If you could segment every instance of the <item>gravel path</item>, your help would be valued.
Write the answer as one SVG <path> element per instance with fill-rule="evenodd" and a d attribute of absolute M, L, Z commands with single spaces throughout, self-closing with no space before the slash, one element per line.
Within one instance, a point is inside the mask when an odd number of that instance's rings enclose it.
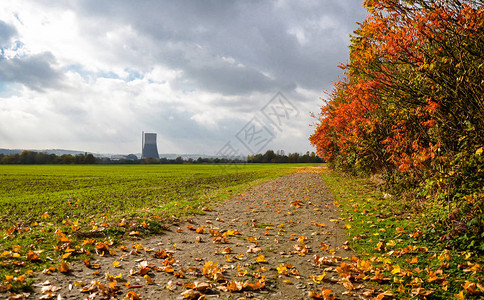
<path fill-rule="evenodd" d="M 115 291 L 118 299 L 167 299 L 264 299 L 310 299 L 311 290 L 321 294 L 323 289 L 330 289 L 337 299 L 356 299 L 356 296 L 350 296 L 340 282 L 336 269 L 342 259 L 352 257 L 353 253 L 345 247 L 344 222 L 338 219 L 338 210 L 333 204 L 332 197 L 321 178 L 318 168 L 309 168 L 294 174 L 268 181 L 218 205 L 204 215 L 171 224 L 164 234 L 145 239 L 133 239 L 125 241 L 126 249 L 114 249 L 117 254 L 98 256 L 90 261 L 91 269 L 82 264 L 70 266 L 71 271 L 65 275 L 57 272 L 50 275 L 42 274 L 38 284 L 30 298 L 37 298 L 48 293 L 40 294 L 42 288 L 48 286 L 60 288 L 52 293 L 63 299 L 103 299 L 103 294 L 108 295 Z M 99 268 L 92 268 L 97 264 Z"/>

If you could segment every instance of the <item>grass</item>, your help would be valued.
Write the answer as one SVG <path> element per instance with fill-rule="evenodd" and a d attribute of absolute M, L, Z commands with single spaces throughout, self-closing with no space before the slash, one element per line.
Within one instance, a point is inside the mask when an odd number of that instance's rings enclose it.
<path fill-rule="evenodd" d="M 367 276 L 360 279 L 380 291 L 381 299 L 390 299 L 389 296 L 383 296 L 383 291 L 388 291 L 387 295 L 398 299 L 482 299 L 484 292 L 482 285 L 483 279 L 483 258 L 477 253 L 452 249 L 450 245 L 436 241 L 431 235 L 433 225 L 426 214 L 413 209 L 398 199 L 382 193 L 376 184 L 369 179 L 352 177 L 333 171 L 328 170 L 323 172 L 322 177 L 335 197 L 335 204 L 342 209 L 342 218 L 345 222 L 351 247 L 358 253 L 360 270 L 366 263 Z M 379 279 L 376 272 L 383 275 Z"/>
<path fill-rule="evenodd" d="M 13 290 L 28 289 L 31 283 L 29 279 L 33 271 L 40 271 L 60 264 L 64 260 L 84 259 L 89 253 L 100 249 L 99 243 L 112 243 L 113 247 L 128 235 L 142 236 L 162 232 L 167 223 L 194 213 L 202 214 L 204 210 L 220 201 L 263 181 L 290 173 L 309 164 L 249 164 L 243 165 L 68 165 L 47 166 L 43 165 L 25 166 L 0 166 L 0 290 L 5 289 Z"/>

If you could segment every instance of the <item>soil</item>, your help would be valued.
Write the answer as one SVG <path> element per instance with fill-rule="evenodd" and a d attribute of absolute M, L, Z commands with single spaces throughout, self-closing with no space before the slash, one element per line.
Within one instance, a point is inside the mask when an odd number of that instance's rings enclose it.
<path fill-rule="evenodd" d="M 338 217 L 338 208 L 334 206 L 332 196 L 321 178 L 319 168 L 310 168 L 293 174 L 265 182 L 214 207 L 204 215 L 194 216 L 190 219 L 173 221 L 162 234 L 143 239 L 133 237 L 123 242 L 127 249 L 112 248 L 117 254 L 95 255 L 90 261 L 91 269 L 81 262 L 69 265 L 69 272 L 63 273 L 40 274 L 29 298 L 36 299 L 51 296 L 55 299 L 103 299 L 114 290 L 109 287 L 110 280 L 117 291 L 113 296 L 119 299 L 168 299 L 309 299 L 310 290 L 321 293 L 322 289 L 330 289 L 337 299 L 357 299 L 359 295 L 353 294 L 343 287 L 335 268 L 343 259 L 350 259 L 354 254 L 345 244 L 344 222 Z M 109 278 L 121 274 L 121 278 Z M 321 265 L 322 257 L 327 257 Z M 215 268 L 210 262 L 217 263 Z M 120 263 L 116 268 L 113 264 Z M 99 268 L 92 268 L 97 264 Z"/>

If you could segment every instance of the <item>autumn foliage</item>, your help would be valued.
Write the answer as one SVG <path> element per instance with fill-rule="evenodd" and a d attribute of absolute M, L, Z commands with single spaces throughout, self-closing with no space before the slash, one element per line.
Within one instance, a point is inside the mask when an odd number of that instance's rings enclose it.
<path fill-rule="evenodd" d="M 484 44 L 484 8 L 481 1 L 461 0 L 367 0 L 363 3 L 369 14 L 352 36 L 349 63 L 339 66 L 345 70 L 345 77 L 335 83 L 333 89 L 326 97 L 316 124 L 316 129 L 310 140 L 322 157 L 338 168 L 360 172 L 382 174 L 388 185 L 412 195 L 411 199 L 420 198 L 432 204 L 434 217 L 439 221 L 442 229 L 441 240 L 451 240 L 465 235 L 471 242 L 465 244 L 484 251 L 484 204 L 483 184 L 484 180 Z"/>

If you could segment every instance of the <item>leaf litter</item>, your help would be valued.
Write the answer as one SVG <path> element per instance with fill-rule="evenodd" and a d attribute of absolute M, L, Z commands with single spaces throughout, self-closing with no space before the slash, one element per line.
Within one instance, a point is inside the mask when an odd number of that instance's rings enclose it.
<path fill-rule="evenodd" d="M 69 254 L 58 268 L 38 275 L 37 282 L 43 283 L 34 285 L 34 291 L 28 295 L 18 294 L 18 298 L 67 299 L 85 298 L 90 299 L 204 299 L 212 297 L 250 299 L 266 299 L 276 297 L 291 299 L 353 299 L 357 296 L 370 299 L 379 293 L 365 286 L 364 280 L 382 282 L 389 280 L 378 270 L 374 271 L 370 262 L 358 261 L 345 239 L 345 223 L 338 219 L 339 209 L 334 205 L 332 196 L 322 181 L 319 168 L 310 168 L 293 174 L 265 182 L 216 206 L 204 209 L 205 215 L 173 220 L 166 226 L 163 234 L 144 239 L 133 233 L 116 248 L 112 240 L 98 240 L 87 238 L 84 243 L 96 246 L 90 257 L 80 262 L 69 261 Z M 57 238 L 67 245 L 61 250 L 70 254 L 69 238 L 60 230 Z M 39 258 L 35 252 L 26 254 L 32 262 Z M 467 290 L 478 291 L 482 286 L 469 284 Z M 424 295 L 429 291 L 415 290 L 416 296 Z M 462 266 L 471 270 L 472 266 Z"/>

